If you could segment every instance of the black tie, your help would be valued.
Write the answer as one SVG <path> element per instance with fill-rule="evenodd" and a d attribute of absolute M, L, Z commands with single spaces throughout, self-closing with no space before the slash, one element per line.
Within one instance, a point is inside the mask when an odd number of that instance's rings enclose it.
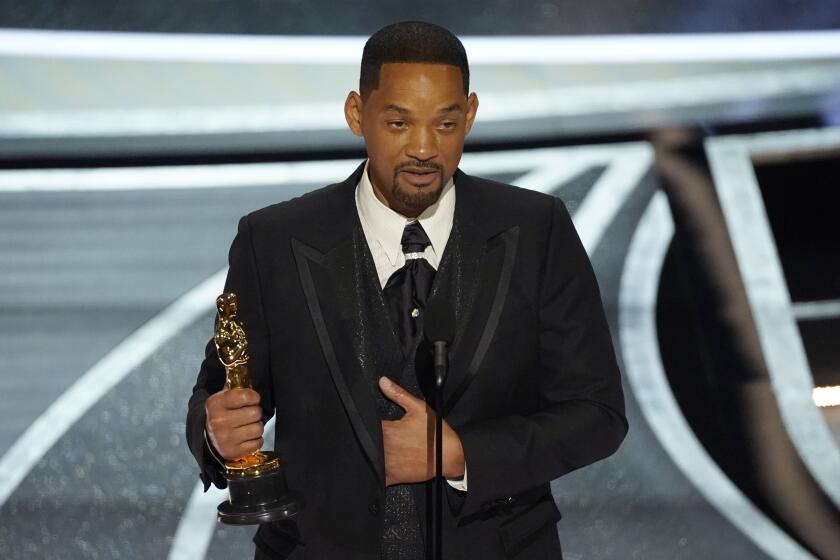
<path fill-rule="evenodd" d="M 425 259 L 422 254 L 431 243 L 419 222 L 415 221 L 405 226 L 401 241 L 402 248 L 407 262 L 389 278 L 383 290 L 389 312 L 404 350 L 409 351 L 419 331 L 418 326 L 436 271 Z"/>

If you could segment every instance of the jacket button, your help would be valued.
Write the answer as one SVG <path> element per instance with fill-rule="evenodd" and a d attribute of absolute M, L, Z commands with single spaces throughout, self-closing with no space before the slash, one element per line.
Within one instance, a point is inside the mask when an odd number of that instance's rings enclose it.
<path fill-rule="evenodd" d="M 377 502 L 373 502 L 368 505 L 368 509 L 369 511 L 372 516 L 376 516 L 379 514 L 380 508 L 378 503 Z"/>

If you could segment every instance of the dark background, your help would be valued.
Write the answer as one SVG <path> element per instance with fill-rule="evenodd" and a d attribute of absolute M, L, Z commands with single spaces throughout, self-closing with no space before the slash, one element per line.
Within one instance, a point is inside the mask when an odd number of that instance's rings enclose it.
<path fill-rule="evenodd" d="M 0 27 L 35 28 L 74 30 L 308 35 L 367 35 L 385 24 L 406 19 L 419 19 L 443 24 L 457 34 L 476 35 L 547 35 L 728 32 L 749 31 L 817 30 L 840 28 L 840 10 L 835 1 L 774 0 L 679 2 L 664 0 L 608 0 L 576 1 L 492 0 L 485 2 L 453 2 L 449 0 L 430 0 L 412 5 L 400 2 L 356 2 L 292 0 L 145 0 L 141 2 L 130 0 L 53 0 L 37 2 L 22 0 L 1 0 L 0 5 Z"/>

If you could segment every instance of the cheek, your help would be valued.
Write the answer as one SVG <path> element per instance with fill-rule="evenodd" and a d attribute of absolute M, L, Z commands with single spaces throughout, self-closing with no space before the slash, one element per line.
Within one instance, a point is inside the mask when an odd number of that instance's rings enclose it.
<path fill-rule="evenodd" d="M 399 157 L 402 147 L 398 139 L 381 134 L 379 135 L 374 135 L 365 138 L 365 142 L 369 155 L 379 160 L 384 162 L 389 160 L 393 160 Z"/>
<path fill-rule="evenodd" d="M 452 134 L 450 135 L 442 136 L 440 142 L 441 147 L 447 151 L 460 153 L 462 151 L 465 139 L 464 135 L 456 134 Z"/>
<path fill-rule="evenodd" d="M 388 190 L 393 181 L 394 175 L 394 167 L 393 162 L 387 159 L 382 159 L 381 155 L 375 160 L 371 159 L 369 174 L 374 184 L 379 188 L 383 190 Z"/>
<path fill-rule="evenodd" d="M 446 138 L 441 142 L 440 149 L 441 155 L 447 167 L 451 167 L 452 172 L 458 165 L 462 155 L 464 143 L 462 138 Z"/>

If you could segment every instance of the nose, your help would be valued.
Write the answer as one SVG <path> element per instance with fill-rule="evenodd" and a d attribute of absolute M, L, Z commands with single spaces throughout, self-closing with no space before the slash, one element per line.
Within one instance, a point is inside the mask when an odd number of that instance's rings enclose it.
<path fill-rule="evenodd" d="M 424 161 L 432 159 L 438 155 L 438 140 L 434 130 L 426 127 L 413 127 L 406 149 L 406 155 L 420 161 Z"/>

